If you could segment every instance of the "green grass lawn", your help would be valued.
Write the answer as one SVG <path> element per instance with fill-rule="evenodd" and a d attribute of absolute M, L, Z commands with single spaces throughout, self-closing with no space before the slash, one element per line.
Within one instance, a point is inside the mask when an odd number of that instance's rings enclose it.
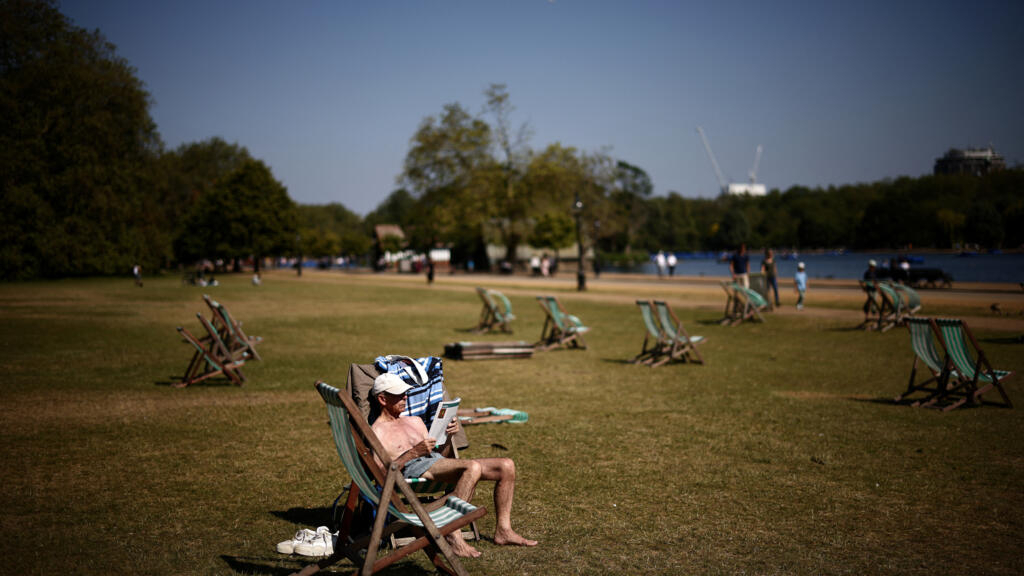
<path fill-rule="evenodd" d="M 533 359 L 445 363 L 447 386 L 467 406 L 497 406 L 529 412 L 525 425 L 485 425 L 468 428 L 471 445 L 464 457 L 510 456 L 519 469 L 513 516 L 515 528 L 541 545 L 530 550 L 479 543 L 483 557 L 463 562 L 471 574 L 1021 574 L 1024 570 L 1024 442 L 1024 411 L 988 406 L 944 413 L 892 404 L 909 377 L 912 355 L 904 328 L 881 334 L 850 330 L 849 322 L 812 315 L 768 315 L 765 324 L 720 327 L 721 308 L 687 308 L 684 292 L 668 298 L 691 334 L 705 335 L 705 366 L 674 364 L 652 369 L 625 362 L 639 351 L 644 330 L 628 286 L 579 297 L 567 281 L 558 296 L 591 327 L 588 350 L 539 352 Z M 183 287 L 176 278 L 148 279 L 142 290 L 125 278 L 0 285 L 0 452 L 3 464 L 0 504 L 0 573 L 288 574 L 305 563 L 276 553 L 273 546 L 299 529 L 328 523 L 331 503 L 349 478 L 336 455 L 322 402 L 311 386 L 317 378 L 344 387 L 348 366 L 383 354 L 440 355 L 445 343 L 461 340 L 504 340 L 510 336 L 469 334 L 482 306 L 471 285 L 396 282 L 386 277 L 309 274 L 303 278 L 271 273 L 257 289 L 244 276 L 225 277 L 217 288 Z M 174 329 L 179 324 L 197 332 L 204 290 L 226 304 L 250 334 L 263 336 L 263 362 L 246 364 L 247 384 L 239 389 L 218 378 L 183 390 L 167 386 L 184 371 L 191 354 Z M 1006 388 L 1019 404 L 1024 348 L 1005 333 L 975 329 L 994 365 L 1017 372 Z M 507 290 L 518 317 L 512 339 L 536 340 L 544 317 L 527 289 Z M 432 573 L 427 557 L 419 553 L 389 569 L 390 574 Z M 490 484 L 481 484 L 473 501 L 492 510 L 480 526 L 486 537 L 494 532 Z"/>

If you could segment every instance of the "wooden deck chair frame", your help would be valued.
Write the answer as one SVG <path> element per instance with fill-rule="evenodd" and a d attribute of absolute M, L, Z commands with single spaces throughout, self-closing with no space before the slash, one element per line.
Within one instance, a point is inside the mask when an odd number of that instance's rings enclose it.
<path fill-rule="evenodd" d="M 651 366 L 658 366 L 673 360 L 681 360 L 685 362 L 695 362 L 704 365 L 704 360 L 697 347 L 699 343 L 703 341 L 703 337 L 691 337 L 685 329 L 682 323 L 666 301 L 654 300 L 654 305 L 657 311 L 660 324 L 665 335 L 663 358 Z"/>
<path fill-rule="evenodd" d="M 370 394 L 374 379 L 382 373 L 374 364 L 351 364 L 349 370 L 346 385 L 346 391 L 358 409 L 361 416 L 368 422 L 377 409 Z M 351 520 L 357 516 L 357 509 L 360 505 L 360 493 L 357 485 L 353 482 L 348 491 L 347 498 L 343 506 L 344 510 L 341 516 L 343 525 L 335 528 L 347 534 L 351 527 Z M 424 498 L 435 498 L 454 488 L 449 485 L 417 479 L 410 481 L 416 494 Z M 469 446 L 468 437 L 464 429 L 460 428 L 453 438 L 452 442 L 447 444 L 443 455 L 447 457 L 459 458 L 459 450 Z M 469 531 L 463 534 L 465 540 L 480 540 L 478 526 L 474 522 L 469 525 Z M 402 538 L 391 537 L 390 542 L 395 548 L 403 543 Z M 512 416 L 503 416 L 488 420 L 477 420 L 481 423 L 485 422 L 512 419 Z M 459 409 L 459 415 L 477 415 L 476 411 Z M 445 386 L 443 400 L 453 399 L 449 391 Z M 336 503 L 340 502 L 341 495 Z"/>
<path fill-rule="evenodd" d="M 968 395 L 958 393 L 964 386 L 955 370 L 942 333 L 931 318 L 908 318 L 905 323 L 911 338 L 911 346 L 915 356 L 906 390 L 894 399 L 895 403 L 910 402 L 912 406 L 940 407 L 945 412 L 963 405 L 968 399 Z M 917 382 L 919 362 L 927 373 L 925 380 Z M 924 393 L 925 397 L 914 399 L 909 397 L 918 393 Z"/>
<path fill-rule="evenodd" d="M 743 286 L 738 284 L 734 284 L 737 298 L 741 303 L 736 306 L 739 311 L 738 317 L 734 320 L 733 324 L 737 324 L 746 321 L 752 321 L 765 322 L 760 312 L 768 308 L 768 303 L 761 295 L 752 289 Z"/>
<path fill-rule="evenodd" d="M 484 516 L 487 510 L 451 496 L 431 507 L 423 504 L 402 477 L 399 465 L 393 462 L 348 393 L 319 381 L 314 386 L 327 405 L 332 433 L 339 456 L 358 488 L 374 505 L 376 513 L 371 531 L 365 535 L 339 537 L 332 555 L 297 572 L 301 576 L 310 576 L 346 557 L 359 568 L 357 573 L 368 576 L 419 550 L 424 550 L 435 566 L 448 574 L 464 576 L 468 574 L 446 541 L 445 536 Z M 382 542 L 393 532 L 406 526 L 418 534 L 416 539 L 382 557 L 378 557 Z M 374 485 L 381 486 L 379 494 Z"/>
<path fill-rule="evenodd" d="M 540 339 L 536 345 L 539 350 L 544 351 L 557 347 L 574 347 L 584 349 L 588 347 L 582 335 L 589 330 L 577 317 L 569 314 L 556 296 L 537 296 L 536 299 L 546 315 Z"/>
<path fill-rule="evenodd" d="M 479 323 L 473 331 L 479 333 L 488 332 L 496 328 L 501 330 L 502 332 L 511 333 L 510 321 L 515 318 L 510 312 L 510 305 L 504 295 L 499 292 L 481 287 L 476 287 L 476 290 L 483 303 Z M 496 299 L 499 295 L 505 305 L 505 310 L 503 310 Z"/>
<path fill-rule="evenodd" d="M 725 325 L 731 325 L 740 322 L 742 315 L 741 310 L 742 304 L 737 292 L 738 285 L 734 282 L 728 281 L 722 281 L 721 286 L 727 296 L 727 301 L 725 307 L 724 314 L 720 324 Z"/>
<path fill-rule="evenodd" d="M 878 330 L 883 333 L 895 326 L 902 324 L 905 315 L 902 296 L 891 284 L 881 281 L 877 283 L 879 297 L 881 302 L 878 321 Z"/>
<path fill-rule="evenodd" d="M 961 380 L 966 386 L 970 404 L 983 404 L 983 395 L 994 389 L 1001 395 L 1003 403 L 984 401 L 984 403 L 1002 405 L 1011 409 L 1013 405 L 1002 383 L 1013 375 L 1012 371 L 998 370 L 993 367 L 965 322 L 961 319 L 935 318 L 935 322 L 941 333 L 954 367 L 959 374 Z"/>
<path fill-rule="evenodd" d="M 653 364 L 664 351 L 665 343 L 665 335 L 655 316 L 654 305 L 651 300 L 636 300 L 646 330 L 643 341 L 641 351 L 629 362 L 649 365 Z"/>
<path fill-rule="evenodd" d="M 174 387 L 183 388 L 219 375 L 224 375 L 234 384 L 241 386 L 245 380 L 245 376 L 241 369 L 245 359 L 235 359 L 228 351 L 215 328 L 201 315 L 197 314 L 200 321 L 206 329 L 209 335 L 205 342 L 191 334 L 188 330 L 180 326 L 176 328 L 186 342 L 192 345 L 195 351 L 181 381 L 173 383 Z"/>
<path fill-rule="evenodd" d="M 213 314 L 213 323 L 224 341 L 228 344 L 228 348 L 236 357 L 240 354 L 244 353 L 256 360 L 262 361 L 261 357 L 255 349 L 255 345 L 262 342 L 262 337 L 251 337 L 245 334 L 241 327 L 241 323 L 234 318 L 223 304 L 204 294 L 203 299 Z"/>

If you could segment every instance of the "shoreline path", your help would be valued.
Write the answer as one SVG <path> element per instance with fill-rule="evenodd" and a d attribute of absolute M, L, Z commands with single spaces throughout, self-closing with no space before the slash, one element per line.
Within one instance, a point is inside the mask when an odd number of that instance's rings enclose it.
<path fill-rule="evenodd" d="M 576 292 L 576 277 L 574 271 L 568 270 L 554 277 L 542 278 L 521 275 L 438 273 L 431 289 L 463 290 L 480 285 L 502 289 L 505 293 L 520 296 L 532 296 L 548 291 L 558 291 L 579 299 L 625 303 L 631 303 L 640 298 L 663 298 L 671 300 L 672 307 L 722 311 L 726 297 L 719 283 L 726 278 L 689 276 L 661 277 L 606 273 L 597 278 L 587 275 L 587 292 Z M 963 306 L 977 310 L 973 315 L 959 315 L 973 328 L 1024 332 L 1024 289 L 1014 284 L 961 282 L 951 289 L 919 289 L 925 307 L 921 315 L 926 316 L 929 304 L 946 307 Z M 808 304 L 803 311 L 795 310 L 792 279 L 780 279 L 779 288 L 782 305 L 771 313 L 785 315 L 795 314 L 848 321 L 855 326 L 863 320 L 862 305 L 866 298 L 857 281 L 811 278 L 808 294 Z M 284 272 L 274 278 L 302 281 L 351 281 L 427 288 L 424 274 L 414 274 L 316 271 L 300 279 Z M 989 309 L 996 303 L 1003 312 L 978 314 Z"/>

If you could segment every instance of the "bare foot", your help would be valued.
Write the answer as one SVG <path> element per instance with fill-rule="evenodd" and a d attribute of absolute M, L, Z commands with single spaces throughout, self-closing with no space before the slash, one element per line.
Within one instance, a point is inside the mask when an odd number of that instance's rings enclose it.
<path fill-rule="evenodd" d="M 452 550 L 458 557 L 464 557 L 475 558 L 481 556 L 482 553 L 467 543 L 461 536 L 453 537 L 449 536 L 447 539 Z"/>
<path fill-rule="evenodd" d="M 538 545 L 538 541 L 527 539 L 512 530 L 496 532 L 493 540 L 496 545 L 513 545 L 530 547 Z"/>

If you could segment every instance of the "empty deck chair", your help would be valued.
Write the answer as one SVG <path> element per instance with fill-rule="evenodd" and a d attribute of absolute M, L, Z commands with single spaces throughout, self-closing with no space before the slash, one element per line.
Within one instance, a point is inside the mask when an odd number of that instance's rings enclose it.
<path fill-rule="evenodd" d="M 742 314 L 742 302 L 739 297 L 736 289 L 738 286 L 735 282 L 729 281 L 722 281 L 721 285 L 727 296 L 727 300 L 721 324 L 726 325 L 736 323 Z"/>
<path fill-rule="evenodd" d="M 306 567 L 296 574 L 307 576 L 347 558 L 357 566 L 359 574 L 372 574 L 419 550 L 424 550 L 436 567 L 451 574 L 466 575 L 465 569 L 446 541 L 445 536 L 485 515 L 487 510 L 451 496 L 427 506 L 422 503 L 408 483 L 404 481 L 399 466 L 394 463 L 347 392 L 342 391 L 318 381 L 315 386 L 327 407 L 333 437 L 338 454 L 358 490 L 374 509 L 374 520 L 369 533 L 340 534 L 331 556 Z M 417 538 L 381 557 L 378 553 L 385 538 L 402 528 L 412 530 Z"/>
<path fill-rule="evenodd" d="M 963 386 L 954 368 L 942 334 L 933 320 L 926 318 L 910 318 L 905 321 L 911 338 L 911 346 L 915 356 L 906 390 L 894 399 L 895 403 L 910 402 L 912 406 L 932 406 L 947 400 L 941 407 L 945 411 L 953 409 L 967 401 L 967 396 L 956 392 Z M 916 382 L 919 361 L 928 373 L 923 381 Z M 910 398 L 916 393 L 924 393 L 922 398 Z"/>
<path fill-rule="evenodd" d="M 243 353 L 254 359 L 261 361 L 262 359 L 256 350 L 255 345 L 263 341 L 262 337 L 246 335 L 242 328 L 242 323 L 234 318 L 224 305 L 204 294 L 203 299 L 213 314 L 213 324 L 216 328 L 232 353 L 236 357 Z"/>
<path fill-rule="evenodd" d="M 892 283 L 891 286 L 900 294 L 903 306 L 904 318 L 911 316 L 920 311 L 922 305 L 920 296 L 916 290 L 904 284 Z"/>
<path fill-rule="evenodd" d="M 656 361 L 664 349 L 665 335 L 657 321 L 655 315 L 653 302 L 649 300 L 637 300 L 636 303 L 640 311 L 646 330 L 640 353 L 635 356 L 630 363 L 641 363 L 649 365 Z"/>
<path fill-rule="evenodd" d="M 487 332 L 497 328 L 504 332 L 511 333 L 510 322 L 516 318 L 511 310 L 511 303 L 505 295 L 495 290 L 491 290 L 477 286 L 476 290 L 483 303 L 479 322 L 474 331 L 479 332 Z"/>
<path fill-rule="evenodd" d="M 224 375 L 233 383 L 240 386 L 245 382 L 245 376 L 241 369 L 245 362 L 245 358 L 236 358 L 230 353 L 214 328 L 205 318 L 197 314 L 210 336 L 205 341 L 195 337 L 188 330 L 181 326 L 177 327 L 179 333 L 195 350 L 188 366 L 181 381 L 173 383 L 174 387 L 182 388 L 208 379 L 220 375 Z"/>
<path fill-rule="evenodd" d="M 734 288 L 737 302 L 736 307 L 737 313 L 734 318 L 732 324 L 738 324 L 744 321 L 753 321 L 764 322 L 761 311 L 768 309 L 769 304 L 765 298 L 759 293 L 754 290 L 735 283 Z"/>
<path fill-rule="evenodd" d="M 1012 403 L 1003 386 L 1003 382 L 1014 374 L 1010 371 L 994 369 L 964 321 L 959 319 L 936 318 L 935 322 L 941 333 L 954 367 L 959 374 L 959 378 L 966 386 L 969 402 L 976 404 L 982 403 L 982 396 L 993 389 L 999 393 L 1003 401 L 1002 405 L 1012 408 Z"/>
<path fill-rule="evenodd" d="M 657 366 L 673 360 L 681 360 L 685 362 L 694 362 L 704 364 L 704 359 L 696 346 L 705 340 L 703 336 L 690 336 L 667 302 L 656 300 L 654 304 L 657 310 L 661 328 L 665 335 L 663 346 L 662 358 L 654 362 L 651 366 Z"/>
<path fill-rule="evenodd" d="M 902 324 L 905 316 L 905 310 L 902 295 L 890 283 L 884 282 L 877 283 L 879 297 L 881 303 L 877 329 L 883 333 L 895 326 Z"/>
<path fill-rule="evenodd" d="M 541 337 L 537 344 L 539 350 L 549 350 L 557 346 L 566 347 L 574 347 L 586 349 L 587 345 L 582 335 L 590 330 L 578 317 L 568 314 L 555 296 L 537 296 L 538 303 L 545 312 L 546 317 L 542 330 Z"/>

